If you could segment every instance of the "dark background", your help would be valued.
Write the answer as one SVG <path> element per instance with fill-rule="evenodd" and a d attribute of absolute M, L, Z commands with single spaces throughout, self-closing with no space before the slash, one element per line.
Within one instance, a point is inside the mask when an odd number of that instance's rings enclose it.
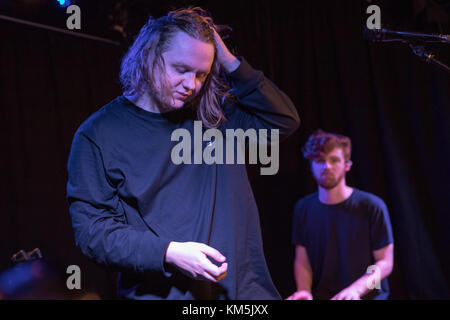
<path fill-rule="evenodd" d="M 102 298 L 114 298 L 114 274 L 87 260 L 75 247 L 65 195 L 66 165 L 73 135 L 80 124 L 92 113 L 121 93 L 118 77 L 121 56 L 149 15 L 158 16 L 180 6 L 199 5 L 210 11 L 218 24 L 227 24 L 234 29 L 227 43 L 235 53 L 243 56 L 256 68 L 261 70 L 291 97 L 298 109 L 302 122 L 300 130 L 283 142 L 280 151 L 280 172 L 274 176 L 260 176 L 257 166 L 249 167 L 249 174 L 260 212 L 266 257 L 274 282 L 284 298 L 295 290 L 292 265 L 295 250 L 290 243 L 292 210 L 297 199 L 316 190 L 307 162 L 301 158 L 300 148 L 312 132 L 318 128 L 348 135 L 353 141 L 353 167 L 348 176 L 348 184 L 382 197 L 388 205 L 395 238 L 395 267 L 390 279 L 392 299 L 450 299 L 450 285 L 450 74 L 421 60 L 403 43 L 370 43 L 362 39 L 362 29 L 369 15 L 365 11 L 369 4 L 378 4 L 381 8 L 381 20 L 384 27 L 399 30 L 450 34 L 450 1 L 427 0 L 365 1 L 270 1 L 266 0 L 228 1 L 79 1 L 71 1 L 80 6 L 82 29 L 76 32 L 107 38 L 118 44 L 96 41 L 0 19 L 0 79 L 1 143 L 0 272 L 11 267 L 10 257 L 17 251 L 38 247 L 63 280 L 67 266 L 75 264 L 82 268 L 82 292 L 95 292 Z M 68 15 L 55 1 L 45 0 L 0 1 L 0 14 L 65 29 Z M 450 65 L 450 47 L 447 43 L 426 46 L 443 62 Z M 112 30 L 114 25 L 122 27 L 122 33 Z M 62 280 L 54 286 L 66 286 Z"/>

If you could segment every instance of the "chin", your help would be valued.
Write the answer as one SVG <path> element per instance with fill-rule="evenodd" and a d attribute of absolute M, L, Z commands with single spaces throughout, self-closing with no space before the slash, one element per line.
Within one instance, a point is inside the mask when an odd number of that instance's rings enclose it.
<path fill-rule="evenodd" d="M 185 105 L 184 101 L 182 101 L 176 100 L 176 101 L 169 104 L 165 104 L 165 105 L 164 109 L 168 111 L 172 111 L 180 109 L 184 107 Z"/>
<path fill-rule="evenodd" d="M 336 187 L 338 185 L 336 184 L 319 184 L 321 187 L 327 190 L 330 190 Z"/>
<path fill-rule="evenodd" d="M 182 103 L 178 103 L 171 106 L 175 109 L 179 109 L 185 106 L 185 104 L 183 101 Z"/>

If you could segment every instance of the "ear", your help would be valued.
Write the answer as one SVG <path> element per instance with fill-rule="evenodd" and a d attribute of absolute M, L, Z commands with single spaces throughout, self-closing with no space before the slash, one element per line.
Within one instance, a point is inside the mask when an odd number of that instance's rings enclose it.
<path fill-rule="evenodd" d="M 351 168 L 353 163 L 352 162 L 351 160 L 347 160 L 345 164 L 345 170 L 346 172 L 350 171 Z"/>

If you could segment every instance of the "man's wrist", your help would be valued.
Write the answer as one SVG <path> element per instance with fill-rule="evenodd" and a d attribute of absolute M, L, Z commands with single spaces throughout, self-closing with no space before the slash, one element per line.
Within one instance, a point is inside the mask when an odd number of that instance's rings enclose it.
<path fill-rule="evenodd" d="M 222 66 L 228 74 L 234 71 L 238 68 L 240 64 L 240 60 L 236 57 L 234 55 L 230 54 L 230 55 L 224 58 L 221 63 Z"/>
<path fill-rule="evenodd" d="M 170 241 L 168 245 L 166 250 L 164 258 L 164 262 L 167 264 L 172 264 L 173 262 L 173 250 L 175 244 L 177 244 L 173 241 Z"/>
<path fill-rule="evenodd" d="M 356 283 L 355 283 L 349 287 L 354 290 L 355 290 L 360 297 L 364 295 L 368 292 L 369 289 L 367 288 L 366 281 L 360 281 Z"/>

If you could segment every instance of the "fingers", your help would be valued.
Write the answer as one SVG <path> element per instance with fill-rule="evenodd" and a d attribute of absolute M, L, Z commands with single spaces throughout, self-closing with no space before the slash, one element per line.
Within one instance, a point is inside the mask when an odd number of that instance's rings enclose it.
<path fill-rule="evenodd" d="M 227 273 L 228 264 L 226 263 L 222 263 L 219 267 L 210 262 L 206 257 L 207 256 L 208 256 L 219 262 L 224 262 L 226 259 L 226 257 L 222 255 L 219 251 L 213 248 L 206 245 L 204 245 L 201 250 L 204 255 L 205 253 L 205 265 L 206 271 L 210 273 L 215 279 L 216 281 L 220 281 L 224 279 L 226 277 Z"/>
<path fill-rule="evenodd" d="M 313 300 L 313 298 L 311 294 L 309 292 L 305 291 L 297 291 L 287 298 L 284 300 Z"/>
<path fill-rule="evenodd" d="M 223 263 L 219 266 L 217 266 L 214 264 L 208 259 L 207 259 L 205 255 L 205 258 L 201 260 L 202 266 L 206 272 L 207 272 L 212 275 L 212 276 L 217 278 L 218 277 L 222 276 L 223 274 L 227 272 L 228 265 L 227 263 Z"/>
<path fill-rule="evenodd" d="M 220 281 L 221 280 L 226 277 L 228 264 L 224 263 L 218 267 L 214 265 L 213 264 L 214 272 L 211 272 L 211 273 L 216 279 L 216 280 Z M 220 280 L 218 280 L 219 278 Z"/>
<path fill-rule="evenodd" d="M 291 295 L 287 298 L 284 300 L 300 300 L 298 299 L 299 295 L 298 297 L 298 292 L 295 292 L 295 293 Z"/>
<path fill-rule="evenodd" d="M 216 29 L 212 28 L 216 42 L 223 42 L 222 38 L 221 37 L 217 31 Z"/>
<path fill-rule="evenodd" d="M 225 272 L 223 273 L 214 279 L 218 280 L 216 281 L 219 282 L 224 279 L 227 275 L 227 272 Z"/>
<path fill-rule="evenodd" d="M 222 255 L 219 251 L 209 246 L 203 244 L 200 249 L 202 253 L 203 253 L 208 256 L 219 262 L 224 262 L 226 259 L 226 257 Z"/>
<path fill-rule="evenodd" d="M 219 251 L 211 247 L 206 245 L 202 245 L 200 251 L 205 255 L 202 261 L 203 266 L 208 276 L 205 276 L 206 279 L 216 282 L 223 280 L 227 276 L 228 263 L 223 263 L 219 266 L 217 266 L 210 261 L 206 256 L 210 257 L 219 262 L 224 262 L 226 259 L 226 257 L 222 255 Z M 213 280 L 210 280 L 212 276 Z"/>
<path fill-rule="evenodd" d="M 220 275 L 221 274 L 225 272 L 227 272 L 228 265 L 227 263 L 223 263 L 219 268 Z"/>
<path fill-rule="evenodd" d="M 216 280 L 219 281 L 223 280 L 227 275 L 227 271 L 228 265 L 227 263 L 223 263 L 219 268 L 220 275 L 216 276 Z"/>
<path fill-rule="evenodd" d="M 201 276 L 202 277 L 207 280 L 211 281 L 212 282 L 218 282 L 217 279 L 207 272 L 206 271 L 202 273 Z"/>
<path fill-rule="evenodd" d="M 354 294 L 339 294 L 335 296 L 330 300 L 361 300 L 361 299 L 358 295 Z"/>
<path fill-rule="evenodd" d="M 218 47 L 224 45 L 222 38 L 220 36 L 217 31 L 213 28 L 213 31 L 216 44 Z"/>
<path fill-rule="evenodd" d="M 218 267 L 210 262 L 206 257 L 202 262 L 201 266 L 200 267 L 201 271 L 198 271 L 197 275 L 210 281 L 214 282 L 218 282 L 224 279 L 227 275 L 227 269 L 228 265 L 227 263 L 223 263 L 220 267 Z M 193 273 L 194 279 L 198 277 L 194 274 Z"/>

